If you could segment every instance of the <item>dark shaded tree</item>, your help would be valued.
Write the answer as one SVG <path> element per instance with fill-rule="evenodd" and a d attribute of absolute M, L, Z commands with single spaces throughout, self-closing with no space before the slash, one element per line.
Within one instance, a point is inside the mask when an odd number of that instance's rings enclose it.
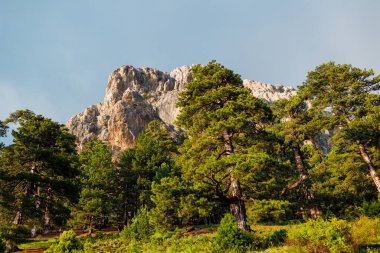
<path fill-rule="evenodd" d="M 162 122 L 156 121 L 152 121 L 148 126 L 146 130 L 141 133 L 138 137 L 136 147 L 126 149 L 119 158 L 118 165 L 120 175 L 123 200 L 124 204 L 122 213 L 123 219 L 123 223 L 126 225 L 139 208 L 144 206 L 151 210 L 155 205 L 152 201 L 152 182 L 160 183 L 161 179 L 167 177 L 176 175 L 177 171 L 173 159 L 177 154 L 177 144 Z"/>
<path fill-rule="evenodd" d="M 11 132 L 15 142 L 3 149 L 0 166 L 1 170 L 2 204 L 8 215 L 8 222 L 17 225 L 23 224 L 43 228 L 47 230 L 53 225 L 63 225 L 69 217 L 69 206 L 76 200 L 77 192 L 76 178 L 78 174 L 78 160 L 75 148 L 75 137 L 69 133 L 65 127 L 51 120 L 40 115 L 36 115 L 27 109 L 13 112 L 5 122 L 18 124 L 18 129 Z"/>
<path fill-rule="evenodd" d="M 113 223 L 116 223 L 115 218 L 115 211 L 120 204 L 118 192 L 119 182 L 118 174 L 112 160 L 112 152 L 110 148 L 97 139 L 93 139 L 84 147 L 79 156 L 81 164 L 81 172 L 80 176 L 81 188 L 79 201 L 72 213 L 73 213 L 75 224 L 76 226 L 80 225 L 86 227 L 91 232 L 94 227 L 101 228 Z"/>

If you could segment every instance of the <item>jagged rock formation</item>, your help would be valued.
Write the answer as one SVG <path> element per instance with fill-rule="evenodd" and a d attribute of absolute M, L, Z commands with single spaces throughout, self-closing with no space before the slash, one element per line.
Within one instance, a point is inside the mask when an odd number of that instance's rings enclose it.
<path fill-rule="evenodd" d="M 139 133 L 147 127 L 148 123 L 155 119 L 162 120 L 171 130 L 176 131 L 174 122 L 180 110 L 176 105 L 179 92 L 183 89 L 185 84 L 191 81 L 191 67 L 185 66 L 174 69 L 171 73 L 167 73 L 151 68 L 135 68 L 131 66 L 122 66 L 111 73 L 108 79 L 105 98 L 103 102 L 89 107 L 82 112 L 74 116 L 67 122 L 67 126 L 72 133 L 77 137 L 77 142 L 79 149 L 92 138 L 96 137 L 110 145 L 115 152 L 119 152 L 128 147 L 133 146 Z M 268 84 L 264 84 L 256 81 L 244 80 L 243 84 L 250 89 L 255 96 L 269 103 L 282 98 L 288 98 L 296 93 L 294 89 L 279 85 L 275 86 Z"/>
<path fill-rule="evenodd" d="M 271 103 L 277 100 L 284 98 L 288 98 L 294 95 L 295 95 L 296 91 L 293 88 L 289 87 L 284 87 L 283 85 L 279 84 L 278 84 L 274 86 L 270 84 L 258 82 L 259 81 L 245 80 L 244 79 L 243 84 L 244 86 L 250 89 L 253 95 L 263 100 L 268 103 Z"/>

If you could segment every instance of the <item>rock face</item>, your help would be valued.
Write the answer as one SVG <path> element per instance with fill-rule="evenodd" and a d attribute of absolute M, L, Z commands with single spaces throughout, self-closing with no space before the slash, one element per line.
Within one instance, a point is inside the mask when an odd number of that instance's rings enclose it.
<path fill-rule="evenodd" d="M 180 110 L 176 105 L 179 93 L 188 82 L 192 80 L 191 73 L 191 67 L 185 66 L 174 69 L 171 73 L 167 73 L 151 68 L 135 68 L 131 66 L 122 66 L 111 73 L 108 80 L 104 102 L 90 106 L 80 113 L 71 118 L 66 124 L 69 129 L 77 138 L 78 149 L 82 149 L 84 144 L 93 138 L 96 137 L 108 144 L 115 152 L 119 152 L 128 147 L 135 145 L 136 138 L 141 131 L 143 131 L 152 120 L 157 119 L 163 121 L 169 128 L 176 132 L 174 122 Z M 249 88 L 256 97 L 260 98 L 269 103 L 282 98 L 288 98 L 295 94 L 295 90 L 291 88 L 279 85 L 275 86 L 254 81 L 248 80 L 244 80 L 243 85 Z"/>
<path fill-rule="evenodd" d="M 270 84 L 258 82 L 258 81 L 247 80 L 243 80 L 243 85 L 251 90 L 252 94 L 256 97 L 261 99 L 268 103 L 271 103 L 277 100 L 284 98 L 289 98 L 294 95 L 295 95 L 296 91 L 293 88 L 289 87 L 285 87 L 282 85 L 278 84 L 274 86 Z"/>

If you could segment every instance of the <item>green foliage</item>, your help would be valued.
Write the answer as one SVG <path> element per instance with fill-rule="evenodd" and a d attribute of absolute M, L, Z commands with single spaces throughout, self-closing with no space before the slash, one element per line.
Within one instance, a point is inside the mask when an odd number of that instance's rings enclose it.
<path fill-rule="evenodd" d="M 281 229 L 279 230 L 271 230 L 262 232 L 254 231 L 252 232 L 253 242 L 253 248 L 258 249 L 267 249 L 272 247 L 276 247 L 284 244 L 287 235 L 287 231 L 285 229 Z"/>
<path fill-rule="evenodd" d="M 154 231 L 153 227 L 150 223 L 149 218 L 149 214 L 147 208 L 140 208 L 134 218 L 133 217 L 132 222 L 129 226 L 124 228 L 124 230 L 120 233 L 120 237 L 126 239 L 133 239 L 139 241 L 145 241 L 149 239 L 151 235 L 153 235 Z"/>
<path fill-rule="evenodd" d="M 176 225 L 185 224 L 195 224 L 192 222 L 197 222 L 202 221 L 212 214 L 217 214 L 215 202 L 204 192 L 200 189 L 196 189 L 194 186 L 177 176 L 163 178 L 158 182 L 152 182 L 152 194 L 151 198 L 155 206 L 150 213 L 150 219 L 155 228 L 155 230 L 163 233 L 169 230 L 173 230 Z"/>
<path fill-rule="evenodd" d="M 377 195 L 372 186 L 372 182 L 368 180 L 366 165 L 362 161 L 358 153 L 353 151 L 349 151 L 341 152 L 334 147 L 326 158 L 309 171 L 313 183 L 312 185 L 312 189 L 317 199 L 322 212 L 326 215 L 333 214 L 337 217 L 351 219 L 363 214 L 362 207 L 363 199 L 377 200 Z"/>
<path fill-rule="evenodd" d="M 72 230 L 67 231 L 63 232 L 59 238 L 57 243 L 50 246 L 48 250 L 44 251 L 47 253 L 71 253 L 80 252 L 83 248 L 81 241 L 77 238 L 76 233 Z"/>
<path fill-rule="evenodd" d="M 212 235 L 205 234 L 201 235 L 191 236 L 179 238 L 173 237 L 169 239 L 163 243 L 163 252 L 174 253 L 194 253 L 192 252 L 208 253 L 215 252 L 215 248 L 213 248 L 213 239 Z M 152 248 L 151 251 L 146 252 L 154 252 L 154 248 Z M 225 252 L 227 251 L 222 251 Z"/>
<path fill-rule="evenodd" d="M 379 180 L 372 160 L 376 160 L 367 149 L 374 148 L 379 150 L 380 144 L 380 131 L 379 127 L 380 113 L 380 95 L 378 95 L 380 88 L 380 76 L 374 76 L 373 70 L 360 69 L 346 64 L 335 64 L 333 61 L 319 66 L 313 71 L 309 72 L 306 80 L 299 90 L 300 96 L 309 101 L 311 105 L 308 113 L 314 120 L 314 122 L 319 121 L 320 130 L 328 129 L 332 129 L 336 131 L 331 141 L 342 153 L 355 150 L 360 153 L 362 162 L 367 168 L 372 176 L 367 179 L 372 179 L 377 187 L 377 192 L 380 192 Z"/>
<path fill-rule="evenodd" d="M 374 217 L 380 217 L 380 204 L 379 200 L 375 200 L 370 202 L 364 201 L 362 206 L 363 210 L 365 216 Z"/>
<path fill-rule="evenodd" d="M 255 200 L 249 207 L 247 213 L 248 221 L 250 224 L 261 223 L 274 223 L 279 224 L 284 223 L 288 220 L 292 219 L 294 217 L 292 209 L 292 205 L 289 201 L 275 200 Z"/>
<path fill-rule="evenodd" d="M 380 244 L 380 218 L 361 217 L 352 223 L 334 218 L 329 221 L 321 219 L 317 220 L 310 220 L 303 224 L 295 226 L 288 230 L 288 244 L 292 249 L 293 251 L 310 252 L 377 252 L 376 249 L 378 249 Z"/>
<path fill-rule="evenodd" d="M 353 244 L 357 247 L 362 246 L 367 246 L 373 244 L 380 244 L 380 218 L 371 218 L 363 216 L 353 223 L 351 232 L 351 236 Z"/>
<path fill-rule="evenodd" d="M 38 239 L 32 240 L 22 241 L 22 242 L 17 244 L 17 248 L 21 250 L 35 249 L 40 248 L 45 248 L 43 249 L 49 248 L 52 244 L 57 243 L 57 238 L 51 238 L 53 239 L 45 240 L 36 240 Z"/>
<path fill-rule="evenodd" d="M 275 102 L 272 106 L 276 119 L 276 123 L 270 130 L 281 139 L 283 144 L 281 147 L 284 154 L 283 159 L 288 160 L 292 165 L 292 173 L 283 176 L 288 180 L 288 186 L 283 189 L 281 195 L 294 203 L 297 208 L 306 216 L 310 216 L 309 210 L 316 210 L 316 203 L 314 194 L 311 188 L 312 183 L 309 174 L 309 170 L 315 163 L 319 163 L 325 156 L 316 143 L 315 138 L 321 132 L 321 120 L 311 116 L 308 107 L 308 102 L 299 94 L 296 95 L 288 99 L 282 99 Z M 311 145 L 306 144 L 306 141 Z"/>
<path fill-rule="evenodd" d="M 177 120 L 177 124 L 185 129 L 187 138 L 179 150 L 181 154 L 177 161 L 182 169 L 184 179 L 192 182 L 195 187 L 204 189 L 211 193 L 222 204 L 230 203 L 236 207 L 235 211 L 241 213 L 234 218 L 244 217 L 244 201 L 240 198 L 256 190 L 249 191 L 246 186 L 258 185 L 268 188 L 276 184 L 276 163 L 272 163 L 265 157 L 269 143 L 265 141 L 269 136 L 264 127 L 272 121 L 272 112 L 266 104 L 251 94 L 250 90 L 244 87 L 240 76 L 217 62 L 211 61 L 208 65 L 204 66 L 197 65 L 192 68 L 193 79 L 179 95 L 178 106 L 182 108 Z M 237 196 L 238 194 L 238 205 L 229 200 Z M 240 224 L 246 226 L 245 221 L 241 221 Z M 262 182 L 261 185 L 252 182 Z M 245 182 L 245 176 L 249 177 Z"/>
<path fill-rule="evenodd" d="M 117 253 L 134 252 L 141 252 L 152 253 L 159 252 L 182 253 L 189 253 L 198 252 L 209 253 L 213 252 L 213 234 L 204 234 L 182 237 L 173 233 L 157 234 L 156 232 L 148 241 L 126 240 L 113 240 L 101 241 L 97 240 L 93 242 L 86 242 L 84 246 L 84 253 L 101 252 L 113 252 Z"/>
<path fill-rule="evenodd" d="M 117 239 L 101 240 L 97 240 L 93 239 L 95 240 L 86 240 L 83 245 L 83 252 L 86 253 L 102 252 L 106 253 L 110 252 L 115 253 L 122 253 L 127 252 L 128 245 L 124 244 L 126 243 Z"/>
<path fill-rule="evenodd" d="M 147 206 L 149 210 L 155 206 L 152 200 L 152 182 L 159 184 L 161 179 L 174 176 L 178 174 L 173 159 L 177 154 L 177 144 L 170 135 L 170 133 L 165 127 L 162 122 L 156 121 L 152 121 L 144 132 L 140 133 L 137 139 L 137 143 L 136 147 L 127 149 L 123 152 L 119 158 L 118 166 L 120 170 L 120 176 L 122 184 L 123 200 L 125 207 L 124 214 L 130 213 L 128 219 L 142 206 Z M 128 224 L 126 219 L 123 224 Z"/>
<path fill-rule="evenodd" d="M 8 128 L 0 119 L 0 138 L 5 136 L 6 135 L 7 129 Z M 0 152 L 4 147 L 4 145 L 1 141 L 0 144 Z"/>
<path fill-rule="evenodd" d="M 78 226 L 84 226 L 89 228 L 105 226 L 112 221 L 114 210 L 119 203 L 117 188 L 119 187 L 119 183 L 115 166 L 113 165 L 111 149 L 100 141 L 95 138 L 86 145 L 80 154 L 81 170 L 80 180 L 82 187 L 78 204 L 72 213 L 74 217 L 74 223 Z"/>
<path fill-rule="evenodd" d="M 174 226 L 177 222 L 178 218 L 178 214 L 180 206 L 180 200 L 184 190 L 184 186 L 182 181 L 177 177 L 170 178 L 165 178 L 161 179 L 160 183 L 153 182 L 152 187 L 152 200 L 155 204 L 155 206 L 150 213 L 150 219 L 156 230 L 160 232 L 164 232 L 168 230 L 173 230 Z"/>
<path fill-rule="evenodd" d="M 330 113 L 325 115 L 331 118 L 325 123 L 331 127 L 338 126 L 346 126 L 351 117 L 362 117 L 365 112 L 362 107 L 367 99 L 369 94 L 374 91 L 379 90 L 379 76 L 374 76 L 373 70 L 360 69 L 347 64 L 335 64 L 333 61 L 319 66 L 313 71 L 309 72 L 306 80 L 300 88 L 300 94 L 307 99 L 311 99 L 312 106 L 311 111 L 316 115 L 321 116 L 328 106 Z"/>
<path fill-rule="evenodd" d="M 375 188 L 380 154 L 380 76 L 374 76 L 373 71 L 332 63 L 322 64 L 310 73 L 296 96 L 275 102 L 271 108 L 259 99 L 252 96 L 251 91 L 243 86 L 240 76 L 214 61 L 205 66 L 197 65 L 192 68 L 193 79 L 179 95 L 178 105 L 181 109 L 177 124 L 184 129 L 184 141 L 180 148 L 163 122 L 154 121 L 138 136 L 136 146 L 125 150 L 118 159 L 114 159 L 110 148 L 98 140 L 91 140 L 77 157 L 74 138 L 64 126 L 28 110 L 16 111 L 4 122 L 0 122 L 0 137 L 4 136 L 10 123 L 17 123 L 20 127 L 13 132 L 14 143 L 5 148 L 0 142 L 0 224 L 5 230 L 0 242 L 0 253 L 4 238 L 11 244 L 30 235 L 30 227 L 35 226 L 39 229 L 65 225 L 70 209 L 73 216 L 72 225 L 90 228 L 127 225 L 117 240 L 88 239 L 84 252 L 241 252 L 282 245 L 286 236 L 286 230 L 242 232 L 246 229 L 244 205 L 248 203 L 248 220 L 252 223 L 285 223 L 296 215 L 306 216 L 309 210 L 320 210 L 324 218 L 338 217 L 353 220 L 362 215 L 379 217 L 378 192 Z M 351 252 L 378 246 L 380 229 L 378 218 L 362 217 L 353 223 L 338 219 L 309 221 L 289 230 L 287 249 L 311 252 Z M 178 225 L 217 223 L 229 207 L 233 214 L 224 217 L 216 234 L 194 236 L 173 230 Z M 48 252 L 68 252 L 81 250 L 83 246 L 71 232 L 67 232 Z M 333 136 L 322 145 L 319 137 L 327 130 Z M 79 161 L 82 166 L 79 172 Z"/>
<path fill-rule="evenodd" d="M 327 252 L 336 253 L 349 252 L 353 252 L 354 249 L 352 245 L 350 245 L 350 224 L 346 221 L 334 218 L 329 221 L 321 219 L 315 220 L 310 220 L 303 224 L 295 226 L 288 230 L 288 237 L 290 244 L 294 246 L 299 248 L 306 247 L 308 252 Z"/>
<path fill-rule="evenodd" d="M 231 214 L 227 213 L 223 218 L 217 231 L 215 238 L 215 248 L 217 252 L 246 252 L 252 245 L 252 239 L 249 234 L 244 232 L 238 227 L 234 218 Z"/>
<path fill-rule="evenodd" d="M 34 225 L 40 228 L 48 228 L 53 225 L 64 225 L 69 216 L 69 205 L 76 201 L 78 191 L 76 181 L 78 173 L 78 159 L 75 148 L 75 137 L 62 125 L 40 115 L 36 115 L 30 111 L 17 111 L 9 116 L 5 123 L 18 123 L 19 127 L 11 132 L 15 142 L 3 149 L 0 164 L 1 185 L 0 194 L 0 204 L 3 209 L 2 216 L 6 221 L 4 225 L 8 223 Z"/>

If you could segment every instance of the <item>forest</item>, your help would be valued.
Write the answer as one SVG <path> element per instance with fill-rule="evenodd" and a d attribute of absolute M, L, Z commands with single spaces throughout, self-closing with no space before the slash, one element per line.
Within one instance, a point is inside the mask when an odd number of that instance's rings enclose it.
<path fill-rule="evenodd" d="M 253 96 L 248 88 L 243 87 L 241 76 L 213 60 L 206 65 L 195 65 L 192 69 L 193 79 L 180 94 L 177 104 L 181 109 L 175 125 L 182 130 L 180 135 L 173 134 L 160 120 L 152 121 L 136 140 L 137 145 L 116 155 L 106 143 L 94 138 L 81 150 L 77 150 L 74 137 L 65 126 L 29 110 L 18 110 L 0 122 L 0 136 L 13 136 L 13 143 L 9 145 L 0 144 L 0 252 L 15 252 L 34 238 L 59 230 L 59 235 L 44 246 L 45 252 L 335 252 L 380 252 L 380 179 L 378 174 L 380 165 L 380 76 L 370 70 L 333 62 L 324 63 L 307 73 L 305 80 L 298 88 L 295 96 L 268 104 Z M 83 230 L 83 235 L 77 236 L 77 229 Z"/>

